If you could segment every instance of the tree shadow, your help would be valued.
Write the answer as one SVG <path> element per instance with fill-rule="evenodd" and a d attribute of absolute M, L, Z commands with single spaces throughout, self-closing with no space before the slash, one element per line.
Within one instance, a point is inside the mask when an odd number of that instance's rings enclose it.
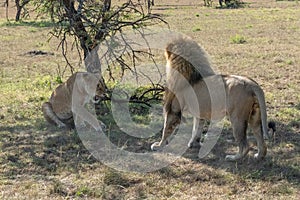
<path fill-rule="evenodd" d="M 2 157 L 0 161 L 1 166 L 7 166 L 2 175 L 10 179 L 14 179 L 16 176 L 23 175 L 39 175 L 48 176 L 52 174 L 56 174 L 60 171 L 64 169 L 75 173 L 79 172 L 82 168 L 88 168 L 92 165 L 102 165 L 88 150 L 84 145 L 76 130 L 72 129 L 60 129 L 48 124 L 43 118 L 36 120 L 36 123 L 29 125 L 9 125 L 1 127 L 1 136 L 0 140 Z M 112 143 L 128 151 L 142 153 L 150 150 L 149 140 L 136 138 L 123 133 L 110 118 L 107 120 L 113 123 L 109 125 L 111 130 L 107 135 Z M 158 134 L 151 142 L 159 139 L 160 135 Z"/>
<path fill-rule="evenodd" d="M 58 169 L 66 168 L 71 171 L 76 172 L 82 163 L 85 164 L 91 164 L 96 162 L 96 161 L 85 148 L 80 139 L 74 130 L 62 130 L 37 122 L 37 124 L 33 124 L 29 126 L 18 125 L 14 126 L 7 126 L 1 127 L 1 158 L 0 163 L 2 166 L 6 166 L 2 173 L 2 175 L 8 178 L 13 178 L 19 175 L 50 175 L 57 172 Z"/>

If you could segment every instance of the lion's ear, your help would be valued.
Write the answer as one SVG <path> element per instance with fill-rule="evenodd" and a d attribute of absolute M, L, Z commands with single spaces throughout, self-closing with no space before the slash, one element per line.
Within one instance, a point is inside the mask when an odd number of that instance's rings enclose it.
<path fill-rule="evenodd" d="M 169 58 L 171 54 L 171 52 L 167 51 L 165 51 L 165 55 L 166 59 L 170 59 Z"/>

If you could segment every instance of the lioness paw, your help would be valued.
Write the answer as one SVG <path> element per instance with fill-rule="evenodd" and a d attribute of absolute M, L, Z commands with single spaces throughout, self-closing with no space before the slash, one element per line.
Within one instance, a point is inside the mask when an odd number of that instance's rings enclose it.
<path fill-rule="evenodd" d="M 225 157 L 225 161 L 236 161 L 240 159 L 242 157 L 239 155 L 228 155 Z"/>

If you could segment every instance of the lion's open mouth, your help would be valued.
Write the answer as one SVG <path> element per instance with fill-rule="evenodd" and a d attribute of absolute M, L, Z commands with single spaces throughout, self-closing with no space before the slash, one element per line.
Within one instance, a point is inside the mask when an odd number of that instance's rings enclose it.
<path fill-rule="evenodd" d="M 97 95 L 95 95 L 92 99 L 93 103 L 95 104 L 100 102 L 101 98 L 101 96 Z"/>
<path fill-rule="evenodd" d="M 92 99 L 93 103 L 96 104 L 100 102 L 102 100 L 108 99 L 107 98 L 107 97 L 104 93 L 100 95 L 94 95 L 94 97 Z"/>

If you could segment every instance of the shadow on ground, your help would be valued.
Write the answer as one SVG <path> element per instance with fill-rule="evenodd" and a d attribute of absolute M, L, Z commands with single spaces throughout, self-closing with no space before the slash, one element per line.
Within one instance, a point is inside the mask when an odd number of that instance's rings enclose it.
<path fill-rule="evenodd" d="M 224 159 L 228 150 L 234 148 L 234 151 L 237 151 L 237 144 L 225 142 L 233 139 L 232 133 L 225 131 L 212 151 L 206 158 L 200 160 L 197 156 L 198 154 L 199 148 L 189 149 L 184 155 L 184 157 L 191 159 L 197 162 L 209 165 L 217 169 L 223 169 L 229 172 L 240 175 L 245 176 L 250 179 L 279 181 L 282 180 L 287 180 L 288 182 L 296 184 L 300 186 L 300 170 L 299 166 L 300 158 L 299 151 L 300 153 L 300 130 L 295 127 L 288 126 L 279 122 L 275 122 L 277 127 L 276 135 L 273 142 L 267 142 L 268 148 L 268 153 L 265 159 L 261 161 L 256 161 L 253 156 L 256 151 L 256 144 L 252 143 L 250 151 L 248 155 L 244 159 L 237 162 L 228 162 Z"/>
<path fill-rule="evenodd" d="M 74 131 L 66 130 L 60 130 L 47 126 L 42 127 L 40 132 L 35 129 L 41 124 L 37 125 L 27 126 L 13 126 L 1 127 L 1 158 L 0 163 L 2 167 L 2 175 L 11 178 L 16 176 L 25 174 L 30 175 L 51 175 L 51 173 L 56 173 L 58 168 L 66 168 L 71 171 L 76 171 L 78 167 L 83 163 L 92 163 L 96 161 L 84 147 Z"/>
<path fill-rule="evenodd" d="M 2 167 L 2 176 L 9 178 L 13 178 L 19 175 L 48 175 L 59 173 L 59 170 L 66 169 L 71 172 L 77 172 L 79 168 L 83 168 L 98 163 L 85 148 L 75 131 L 65 130 L 59 130 L 38 122 L 31 126 L 13 126 L 1 127 L 1 158 L 0 163 Z M 236 150 L 236 145 L 226 141 L 233 139 L 231 131 L 225 131 L 212 151 L 207 157 L 201 160 L 197 157 L 199 149 L 190 149 L 182 156 L 199 165 L 207 165 L 215 169 L 223 169 L 228 172 L 242 176 L 247 179 L 268 180 L 277 181 L 284 180 L 300 186 L 299 156 L 300 148 L 300 133 L 299 129 L 276 122 L 277 126 L 277 132 L 274 142 L 268 144 L 268 155 L 264 160 L 258 162 L 253 159 L 253 156 L 256 146 L 252 148 L 248 156 L 239 162 L 226 162 L 224 159 L 227 151 Z M 126 142 L 126 150 L 139 152 L 148 151 L 152 142 L 159 139 L 159 134 L 155 138 L 139 140 L 135 138 L 128 138 L 128 136 L 119 134 L 112 138 L 116 144 L 120 144 L 123 147 Z M 167 169 L 162 169 L 157 173 L 166 174 Z M 206 178 L 199 175 L 196 181 Z M 187 173 L 197 173 L 190 170 L 186 169 Z M 40 132 L 35 128 L 39 126 Z"/>

